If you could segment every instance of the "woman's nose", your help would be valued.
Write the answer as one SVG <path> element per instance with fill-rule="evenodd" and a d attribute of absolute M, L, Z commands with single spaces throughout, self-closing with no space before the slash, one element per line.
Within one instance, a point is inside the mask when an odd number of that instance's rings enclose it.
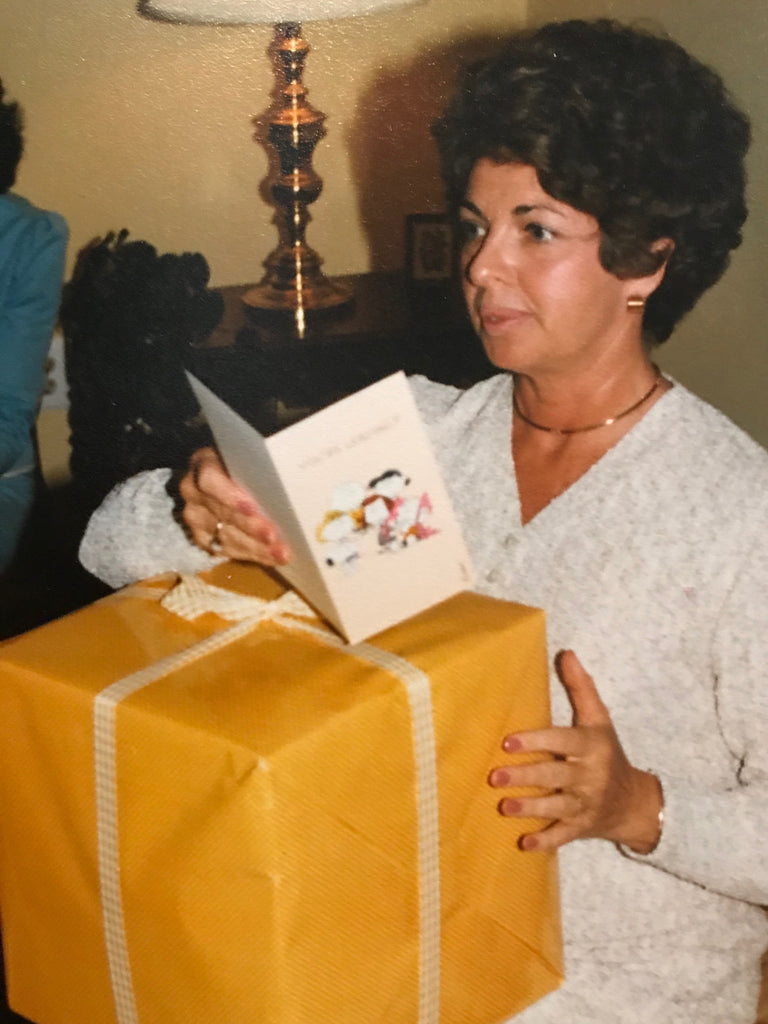
<path fill-rule="evenodd" d="M 513 270 L 512 261 L 508 252 L 504 252 L 496 239 L 489 235 L 476 244 L 476 248 L 467 254 L 464 265 L 465 278 L 473 285 L 477 287 L 483 287 L 493 280 L 498 280 L 508 276 Z"/>

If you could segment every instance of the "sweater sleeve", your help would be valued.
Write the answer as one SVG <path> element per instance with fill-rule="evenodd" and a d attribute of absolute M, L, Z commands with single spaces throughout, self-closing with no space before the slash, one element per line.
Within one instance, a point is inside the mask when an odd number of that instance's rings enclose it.
<path fill-rule="evenodd" d="M 16 467 L 20 459 L 28 453 L 30 432 L 34 422 L 44 379 L 44 365 L 58 311 L 68 231 L 64 220 L 56 214 L 41 212 L 19 238 L 12 256 L 13 272 L 8 281 L 0 308 L 0 474 Z"/>
<path fill-rule="evenodd" d="M 117 485 L 107 496 L 90 518 L 79 548 L 79 558 L 83 566 L 96 577 L 115 588 L 166 572 L 198 573 L 223 560 L 213 558 L 193 544 L 174 516 L 173 501 L 166 488 L 172 471 L 163 469 L 143 472 Z M 410 378 L 421 411 L 428 423 L 439 418 L 444 406 L 454 397 L 455 389 L 435 385 L 423 378 Z"/>
<path fill-rule="evenodd" d="M 117 485 L 106 497 L 90 518 L 79 548 L 80 563 L 92 574 L 115 589 L 165 572 L 198 573 L 220 562 L 194 545 L 174 516 L 173 500 L 166 489 L 172 472 L 168 468 L 143 472 Z M 433 420 L 439 420 L 442 409 L 452 390 L 432 383 L 423 378 L 410 378 L 417 402 L 428 427 Z"/>
<path fill-rule="evenodd" d="M 759 537 L 751 546 L 722 607 L 714 637 L 712 659 L 716 709 L 721 736 L 731 756 L 731 777 L 720 789 L 704 788 L 692 780 L 660 775 L 665 797 L 664 826 L 661 841 L 651 856 L 636 857 L 682 878 L 727 896 L 760 905 L 768 905 L 768 860 L 765 853 L 768 834 L 768 546 Z"/>
<path fill-rule="evenodd" d="M 173 501 L 166 487 L 172 473 L 168 468 L 143 472 L 116 486 L 90 518 L 79 549 L 79 559 L 87 570 L 110 586 L 117 588 L 164 572 L 196 573 L 212 567 L 225 559 L 212 557 L 192 543 L 175 517 Z"/>

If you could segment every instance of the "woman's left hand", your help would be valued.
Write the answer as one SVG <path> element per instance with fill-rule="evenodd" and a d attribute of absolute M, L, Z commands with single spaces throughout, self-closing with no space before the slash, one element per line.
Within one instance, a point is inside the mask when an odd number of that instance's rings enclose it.
<path fill-rule="evenodd" d="M 632 767 L 622 748 L 607 709 L 600 698 L 593 680 L 572 651 L 563 651 L 556 659 L 557 673 L 568 694 L 573 710 L 573 725 L 512 734 L 504 739 L 502 746 L 507 753 L 544 752 L 553 755 L 551 759 L 530 763 L 509 764 L 492 770 L 489 779 L 490 785 L 501 788 L 536 787 L 549 792 L 539 796 L 504 797 L 499 804 L 500 814 L 512 817 L 540 817 L 552 821 L 542 831 L 522 837 L 521 849 L 542 851 L 555 849 L 575 839 L 600 838 L 624 844 L 640 854 L 650 852 L 659 840 L 659 815 L 662 805 L 661 787 L 655 775 Z"/>

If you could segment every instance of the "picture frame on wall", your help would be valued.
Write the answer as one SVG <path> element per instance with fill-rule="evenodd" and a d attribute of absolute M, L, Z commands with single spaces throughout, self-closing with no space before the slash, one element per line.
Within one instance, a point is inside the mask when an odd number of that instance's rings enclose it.
<path fill-rule="evenodd" d="M 452 277 L 454 266 L 454 255 L 455 241 L 452 223 L 448 215 L 441 213 L 415 213 L 406 216 L 406 273 L 409 281 L 415 285 L 427 285 L 444 283 Z"/>

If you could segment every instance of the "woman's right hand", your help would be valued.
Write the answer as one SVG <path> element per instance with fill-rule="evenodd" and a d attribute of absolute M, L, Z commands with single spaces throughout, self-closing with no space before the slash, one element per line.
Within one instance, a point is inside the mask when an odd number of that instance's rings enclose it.
<path fill-rule="evenodd" d="M 257 562 L 266 565 L 283 565 L 290 559 L 290 551 L 280 537 L 277 526 L 266 516 L 250 493 L 236 483 L 228 474 L 216 451 L 211 447 L 198 450 L 191 458 L 188 470 L 180 482 L 179 489 L 184 505 L 182 515 L 194 541 L 198 546 L 212 554 L 220 554 L 228 558 Z"/>

